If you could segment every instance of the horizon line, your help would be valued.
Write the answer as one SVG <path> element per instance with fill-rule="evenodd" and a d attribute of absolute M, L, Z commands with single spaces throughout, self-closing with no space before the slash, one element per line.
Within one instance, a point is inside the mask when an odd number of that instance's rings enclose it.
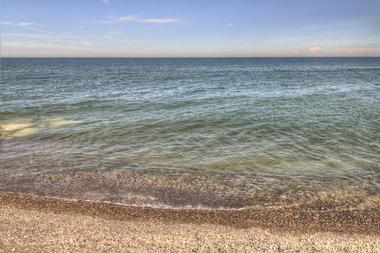
<path fill-rule="evenodd" d="M 121 57 L 115 56 L 0 56 L 0 59 L 19 58 L 34 58 L 38 59 L 47 58 L 60 58 L 64 59 L 73 58 L 78 58 L 99 59 L 103 58 L 114 59 L 192 59 L 197 58 L 202 59 L 202 58 L 206 59 L 215 58 L 215 59 L 222 58 L 380 58 L 380 56 L 373 55 L 375 56 L 119 56 Z"/>

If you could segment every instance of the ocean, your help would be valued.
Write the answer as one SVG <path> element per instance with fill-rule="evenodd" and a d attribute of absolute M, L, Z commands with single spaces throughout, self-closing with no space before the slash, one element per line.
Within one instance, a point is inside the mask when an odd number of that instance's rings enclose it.
<path fill-rule="evenodd" d="M 116 203 L 120 204 L 169 208 L 212 208 L 283 207 L 306 206 L 318 209 L 357 209 L 380 206 L 380 58 L 131 58 L 2 58 L 0 86 L 0 191 L 26 193 L 41 196 Z"/>

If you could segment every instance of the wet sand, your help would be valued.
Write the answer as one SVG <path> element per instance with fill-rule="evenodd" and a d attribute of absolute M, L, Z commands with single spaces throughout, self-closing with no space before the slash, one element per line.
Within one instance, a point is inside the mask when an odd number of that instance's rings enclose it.
<path fill-rule="evenodd" d="M 81 201 L 71 201 L 51 198 L 35 197 L 24 194 L 10 193 L 0 193 L 0 251 L 8 252 L 59 251 L 77 251 L 90 252 L 94 251 L 133 252 L 187 252 L 192 250 L 199 252 L 223 251 L 228 252 L 264 252 L 318 252 L 322 251 L 339 252 L 377 252 L 380 247 L 380 212 L 379 208 L 356 211 L 330 211 L 278 208 L 272 209 L 210 210 L 180 209 L 162 209 L 146 207 L 136 207 Z"/>

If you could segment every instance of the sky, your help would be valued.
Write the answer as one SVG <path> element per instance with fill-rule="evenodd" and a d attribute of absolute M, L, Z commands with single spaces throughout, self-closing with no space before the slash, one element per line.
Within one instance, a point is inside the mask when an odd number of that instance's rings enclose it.
<path fill-rule="evenodd" d="M 380 56 L 380 0 L 160 0 L 0 0 L 1 56 L 6 57 L 274 57 L 293 56 L 297 57 L 308 56 Z"/>

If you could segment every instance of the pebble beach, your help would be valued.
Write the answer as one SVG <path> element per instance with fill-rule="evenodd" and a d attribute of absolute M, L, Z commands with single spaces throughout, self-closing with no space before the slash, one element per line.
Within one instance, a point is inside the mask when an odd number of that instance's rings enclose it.
<path fill-rule="evenodd" d="M 320 212 L 289 210 L 204 210 L 143 208 L 110 204 L 66 200 L 31 196 L 26 194 L 0 193 L 0 246 L 1 252 L 146 252 L 312 252 L 379 252 L 380 244 L 380 236 L 379 210 L 372 210 L 336 212 Z"/>

